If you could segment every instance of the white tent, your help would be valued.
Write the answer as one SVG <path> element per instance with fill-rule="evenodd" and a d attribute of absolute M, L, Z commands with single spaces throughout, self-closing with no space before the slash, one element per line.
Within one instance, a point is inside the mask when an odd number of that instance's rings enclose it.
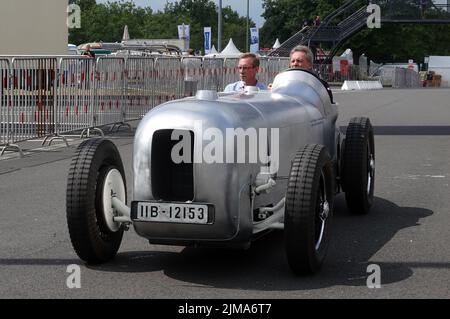
<path fill-rule="evenodd" d="M 275 49 L 279 49 L 277 48 L 281 47 L 281 43 L 280 43 L 278 38 L 277 38 L 272 48 Z"/>
<path fill-rule="evenodd" d="M 126 41 L 130 40 L 130 37 L 128 27 L 129 26 L 125 25 L 124 29 L 123 38 L 122 36 L 122 41 Z"/>
<path fill-rule="evenodd" d="M 230 58 L 237 58 L 243 53 L 238 50 L 234 44 L 233 40 L 230 38 L 229 42 L 223 51 L 219 53 L 218 54 L 215 48 L 210 51 L 212 52 L 204 57 L 211 57 Z"/>
<path fill-rule="evenodd" d="M 344 52 L 340 57 L 343 59 L 349 60 L 348 61 L 349 64 L 353 64 L 353 54 L 352 50 L 348 48 Z"/>
<path fill-rule="evenodd" d="M 210 51 L 210 55 L 211 54 L 217 55 L 218 53 L 218 52 L 215 47 L 214 45 L 213 45 Z"/>
<path fill-rule="evenodd" d="M 225 48 L 219 55 L 222 57 L 228 57 L 233 58 L 238 57 L 243 53 L 239 51 L 234 44 L 234 43 L 231 37 L 229 41 L 229 42 Z"/>

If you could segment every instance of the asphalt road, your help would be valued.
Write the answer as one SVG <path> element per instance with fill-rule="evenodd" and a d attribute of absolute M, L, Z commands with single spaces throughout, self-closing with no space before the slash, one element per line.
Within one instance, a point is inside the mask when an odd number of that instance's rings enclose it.
<path fill-rule="evenodd" d="M 0 161 L 0 298 L 256 298 L 260 299 L 335 298 L 450 298 L 450 206 L 448 200 L 450 196 L 450 89 L 422 89 L 418 90 L 386 90 L 366 92 L 336 92 L 335 97 L 340 109 L 339 125 L 344 126 L 352 116 L 369 116 L 375 128 L 376 166 L 375 204 L 368 216 L 350 216 L 342 196 L 337 197 L 332 243 L 324 267 L 318 275 L 311 277 L 295 277 L 289 270 L 284 254 L 282 232 L 274 232 L 259 240 L 247 251 L 221 251 L 170 246 L 150 245 L 132 230 L 126 233 L 117 258 L 112 262 L 99 266 L 88 266 L 78 259 L 71 246 L 66 224 L 65 209 L 66 178 L 71 158 L 78 140 L 71 141 L 71 149 L 57 146 L 44 151 L 37 149 L 39 142 L 25 143 L 26 157 L 22 159 L 8 153 Z M 111 136 L 118 146 L 124 160 L 129 185 L 131 176 L 132 133 L 126 131 Z M 69 275 L 66 268 L 72 264 L 80 265 L 81 272 L 81 288 L 69 289 L 65 283 Z M 381 271 L 381 288 L 369 289 L 366 284 L 368 276 L 367 266 L 377 264 Z"/>

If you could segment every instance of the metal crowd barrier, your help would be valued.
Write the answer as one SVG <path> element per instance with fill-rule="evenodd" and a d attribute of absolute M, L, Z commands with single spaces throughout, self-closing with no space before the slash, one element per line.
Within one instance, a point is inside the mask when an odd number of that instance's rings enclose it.
<path fill-rule="evenodd" d="M 184 87 L 182 86 L 183 80 L 183 74 L 182 69 L 181 60 L 176 58 L 167 58 L 157 58 L 155 62 L 155 85 L 153 89 L 155 101 L 155 105 L 159 105 L 168 101 L 178 99 L 184 96 Z"/>
<path fill-rule="evenodd" d="M 10 89 L 11 97 L 11 111 L 8 125 L 9 129 L 9 143 L 15 143 L 31 139 L 43 137 L 54 134 L 55 130 L 56 119 L 55 115 L 57 58 L 14 58 L 12 61 L 12 81 Z"/>
<path fill-rule="evenodd" d="M 239 74 L 238 65 L 239 59 L 235 58 L 225 58 L 223 62 L 223 90 L 229 84 L 240 80 Z"/>
<path fill-rule="evenodd" d="M 199 57 L 183 57 L 181 60 L 182 69 L 182 73 L 184 77 L 184 92 L 183 96 L 187 97 L 188 96 L 194 96 L 197 90 L 201 85 L 201 81 L 203 77 L 203 59 Z"/>
<path fill-rule="evenodd" d="M 94 65 L 94 60 L 87 58 L 62 58 L 59 63 L 59 73 L 57 89 L 57 101 L 56 105 L 57 121 L 57 134 L 66 134 L 77 130 L 89 128 L 95 126 L 94 117 L 95 80 Z"/>
<path fill-rule="evenodd" d="M 202 67 L 201 88 L 205 90 L 213 90 L 222 91 L 224 88 L 223 78 L 224 70 L 224 62 L 222 59 L 208 58 L 204 58 L 203 61 Z"/>
<path fill-rule="evenodd" d="M 10 147 L 19 142 L 35 138 L 60 137 L 81 130 L 85 131 L 107 125 L 123 124 L 128 121 L 141 119 L 149 110 L 160 104 L 194 94 L 197 89 L 211 89 L 222 91 L 226 85 L 239 80 L 238 58 L 190 58 L 181 59 L 173 57 L 101 57 L 96 60 L 85 57 L 53 57 L 24 57 L 8 59 L 0 57 L 0 146 Z M 289 63 L 288 58 L 278 58 L 274 59 L 262 58 L 258 80 L 266 84 L 272 83 L 276 75 L 288 67 Z M 316 65 L 315 69 L 323 79 L 331 81 L 344 76 L 338 72 L 334 72 L 331 65 Z M 402 77 L 397 77 L 398 85 L 413 85 L 417 82 L 413 74 L 406 75 L 406 70 Z M 355 78 L 350 67 L 345 79 Z"/>
<path fill-rule="evenodd" d="M 102 57 L 97 59 L 95 77 L 95 101 L 93 105 L 88 105 L 88 109 L 84 112 L 93 112 L 93 126 L 101 126 L 124 122 L 125 116 L 124 111 L 125 75 L 125 58 L 117 57 Z"/>
<path fill-rule="evenodd" d="M 395 68 L 385 68 L 380 70 L 380 80 L 383 86 L 393 86 L 393 82 L 395 70 Z"/>
<path fill-rule="evenodd" d="M 124 120 L 127 121 L 140 119 L 151 109 L 155 106 L 155 101 L 153 89 L 156 83 L 155 78 L 155 71 L 154 73 L 155 62 L 153 58 L 145 57 L 129 57 L 126 62 L 126 82 Z"/>
<path fill-rule="evenodd" d="M 259 71 L 257 75 L 257 81 L 266 85 L 273 82 L 273 78 L 271 81 L 269 73 L 271 72 L 270 63 L 271 62 L 267 59 L 261 58 L 260 61 Z"/>
<path fill-rule="evenodd" d="M 392 85 L 393 88 L 416 88 L 421 86 L 420 83 L 420 77 L 419 73 L 409 69 L 401 68 L 395 68 L 393 76 Z"/>
<path fill-rule="evenodd" d="M 262 58 L 260 60 L 260 66 L 259 71 L 257 77 L 259 81 L 267 85 L 273 82 L 276 75 L 289 67 L 289 58 L 278 58 L 274 59 Z"/>
<path fill-rule="evenodd" d="M 11 109 L 10 104 L 10 94 L 9 90 L 10 78 L 10 65 L 9 60 L 5 59 L 0 59 L 0 79 L 1 83 L 0 90 L 0 146 L 6 147 L 9 143 L 9 133 L 10 113 Z"/>

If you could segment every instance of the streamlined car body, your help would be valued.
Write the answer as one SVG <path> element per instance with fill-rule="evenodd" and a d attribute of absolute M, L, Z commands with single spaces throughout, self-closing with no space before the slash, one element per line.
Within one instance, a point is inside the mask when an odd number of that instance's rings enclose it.
<path fill-rule="evenodd" d="M 337 105 L 332 103 L 326 87 L 314 74 L 303 70 L 288 70 L 276 76 L 271 90 L 261 91 L 254 87 L 246 87 L 242 92 L 228 93 L 200 90 L 195 97 L 168 102 L 153 109 L 142 119 L 135 133 L 133 155 L 133 189 L 130 209 L 126 205 L 126 184 L 122 161 L 114 145 L 106 139 L 94 139 L 81 144 L 74 158 L 69 175 L 67 212 L 69 229 L 73 245 L 81 259 L 93 263 L 104 262 L 114 257 L 120 245 L 123 231 L 132 225 L 137 234 L 156 244 L 195 245 L 209 245 L 247 248 L 257 236 L 276 229 L 285 230 L 285 248 L 290 266 L 295 273 L 315 273 L 324 261 L 330 239 L 334 196 L 344 189 L 349 209 L 356 214 L 363 214 L 369 211 L 373 198 L 375 164 L 373 130 L 369 120 L 365 118 L 351 119 L 345 135 L 335 126 L 338 115 Z M 96 189 L 95 194 L 87 194 L 82 198 L 75 198 L 74 194 L 80 194 L 80 188 Z M 90 175 L 80 186 L 70 182 L 76 175 L 82 177 L 83 173 Z M 94 228 L 80 222 L 84 218 L 98 226 Z"/>

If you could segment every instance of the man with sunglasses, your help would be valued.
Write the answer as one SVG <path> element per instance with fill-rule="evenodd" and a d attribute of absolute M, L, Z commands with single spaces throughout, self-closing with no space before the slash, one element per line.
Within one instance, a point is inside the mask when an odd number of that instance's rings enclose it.
<path fill-rule="evenodd" d="M 259 60 L 254 53 L 245 53 L 240 56 L 238 68 L 239 70 L 240 81 L 235 82 L 230 84 L 226 86 L 224 92 L 243 92 L 246 85 L 247 86 L 255 86 L 262 90 L 267 90 L 267 86 L 262 83 L 257 81 L 256 76 L 259 69 Z"/>

